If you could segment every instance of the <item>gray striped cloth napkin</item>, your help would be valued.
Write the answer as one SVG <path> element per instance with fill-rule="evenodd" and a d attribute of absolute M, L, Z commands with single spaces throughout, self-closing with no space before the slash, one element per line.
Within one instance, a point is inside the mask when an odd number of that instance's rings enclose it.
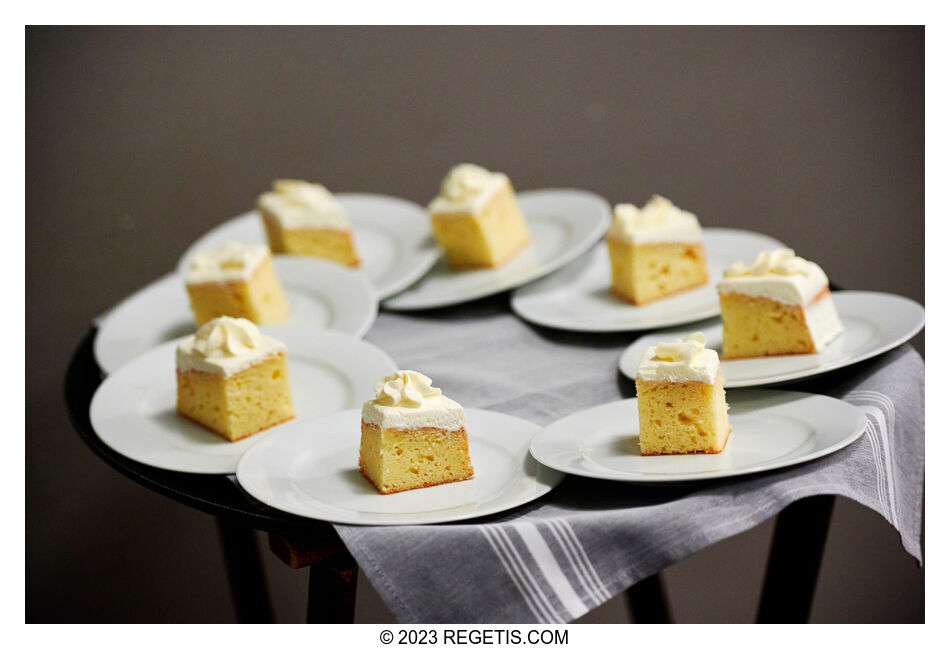
<path fill-rule="evenodd" d="M 568 623 L 639 581 L 717 541 L 756 526 L 796 500 L 821 493 L 847 496 L 882 514 L 899 532 L 906 551 L 919 560 L 924 446 L 924 361 L 907 344 L 881 357 L 791 387 L 838 397 L 865 410 L 868 422 L 866 434 L 848 448 L 810 463 L 769 473 L 679 487 L 651 487 L 569 476 L 546 497 L 503 514 L 456 524 L 395 527 L 336 526 L 337 532 L 383 599 L 401 622 L 439 623 L 520 622 Z M 553 331 L 528 325 L 509 313 L 506 299 L 496 298 L 437 312 L 407 315 L 383 312 L 367 338 L 392 355 L 401 368 L 421 371 L 462 405 L 509 413 L 545 425 L 580 409 L 634 395 L 634 385 L 617 371 L 619 354 L 635 337 L 629 334 L 590 335 Z"/>

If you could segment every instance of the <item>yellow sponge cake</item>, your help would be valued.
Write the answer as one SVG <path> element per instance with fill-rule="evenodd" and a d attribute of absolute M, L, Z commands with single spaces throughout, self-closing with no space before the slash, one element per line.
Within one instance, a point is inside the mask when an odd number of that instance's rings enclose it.
<path fill-rule="evenodd" d="M 511 182 L 505 174 L 492 172 L 474 164 L 462 164 L 452 168 L 443 181 L 440 195 L 430 202 L 429 209 L 434 235 L 445 253 L 449 267 L 454 270 L 498 267 L 508 262 L 521 250 L 530 243 L 530 234 L 515 198 Z"/>
<path fill-rule="evenodd" d="M 221 316 L 248 319 L 258 324 L 278 324 L 285 321 L 289 315 L 289 308 L 279 280 L 273 268 L 271 256 L 265 245 L 246 245 L 230 242 L 217 249 L 197 254 L 191 262 L 186 278 L 186 287 L 196 323 L 199 327 L 211 319 Z"/>
<path fill-rule="evenodd" d="M 827 277 L 819 265 L 796 256 L 790 248 L 762 252 L 750 267 L 738 261 L 725 270 L 723 279 L 717 284 L 723 321 L 723 359 L 733 359 L 781 355 L 814 353 L 824 348 L 842 332 L 843 328 L 830 294 Z"/>
<path fill-rule="evenodd" d="M 208 322 L 178 345 L 176 354 L 177 380 L 177 413 L 232 442 L 242 439 L 294 417 L 286 356 L 286 347 L 279 341 L 261 334 L 255 325 L 248 320 L 222 317 Z"/>
<path fill-rule="evenodd" d="M 278 180 L 273 183 L 273 190 L 260 195 L 257 205 L 263 221 L 271 250 L 276 254 L 306 255 L 326 259 L 350 267 L 360 267 L 360 261 L 354 245 L 349 219 L 340 203 L 323 185 L 297 180 Z"/>
<path fill-rule="evenodd" d="M 365 402 L 362 409 L 359 471 L 371 482 L 380 494 L 388 494 L 469 479 L 474 473 L 469 454 L 465 415 L 461 405 L 441 394 L 441 389 L 432 387 L 430 378 L 415 371 L 401 371 L 381 379 L 375 386 L 375 399 Z"/>
<path fill-rule="evenodd" d="M 648 348 L 643 355 L 636 379 L 640 435 L 639 439 L 641 455 L 704 453 L 718 453 L 722 451 L 731 432 L 719 360 L 715 350 L 705 348 L 705 338 L 702 333 L 694 333 L 685 340 L 677 339 Z"/>
<path fill-rule="evenodd" d="M 679 209 L 667 199 L 655 195 L 641 210 L 630 204 L 615 205 L 613 220 L 605 236 L 611 264 L 611 291 L 616 298 L 638 305 L 642 305 L 706 284 L 708 277 L 701 227 L 695 215 Z"/>

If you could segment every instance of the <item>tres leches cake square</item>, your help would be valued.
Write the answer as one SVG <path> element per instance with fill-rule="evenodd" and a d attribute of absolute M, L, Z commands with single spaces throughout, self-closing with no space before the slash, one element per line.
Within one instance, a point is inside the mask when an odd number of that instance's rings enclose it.
<path fill-rule="evenodd" d="M 339 201 L 322 185 L 299 180 L 276 180 L 273 184 L 273 190 L 262 194 L 258 199 L 257 206 L 262 217 L 270 247 L 273 253 L 311 256 L 325 259 L 350 267 L 360 267 L 360 261 L 355 248 L 349 219 Z"/>
<path fill-rule="evenodd" d="M 619 299 L 639 306 L 706 284 L 708 276 L 701 226 L 695 215 L 680 209 L 666 198 L 654 195 L 641 210 L 631 204 L 617 204 L 614 209 L 614 217 L 606 235 L 606 240 L 611 266 L 611 293 Z"/>
<path fill-rule="evenodd" d="M 432 200 L 428 207 L 435 237 L 444 251 L 451 270 L 498 267 L 508 262 L 530 243 L 530 233 L 515 198 L 511 182 L 505 174 L 488 170 L 474 164 L 460 164 L 450 170 L 442 183 L 440 195 Z"/>
<path fill-rule="evenodd" d="M 826 275 L 816 263 L 797 257 L 790 248 L 762 252 L 750 267 L 737 261 L 724 271 L 724 276 L 717 286 L 723 321 L 723 359 L 732 359 L 781 355 L 814 353 L 824 348 L 844 330 L 832 300 Z"/>
<path fill-rule="evenodd" d="M 258 324 L 280 324 L 289 317 L 289 308 L 279 280 L 274 270 L 270 253 L 265 245 L 246 245 L 230 242 L 214 250 L 197 254 L 191 262 L 186 277 L 186 286 L 197 327 L 219 316 L 227 316 L 247 319 Z"/>
<path fill-rule="evenodd" d="M 718 355 L 715 350 L 705 348 L 705 336 L 697 331 L 686 338 L 658 344 L 645 351 L 638 369 L 636 380 L 640 434 L 640 455 L 704 453 L 711 454 L 720 453 L 725 446 L 731 431 L 727 413 L 728 409 Z"/>
<path fill-rule="evenodd" d="M 288 373 L 285 344 L 275 339 L 262 335 L 253 323 L 245 319 L 221 317 L 208 322 L 178 345 L 176 352 L 177 380 L 177 410 L 180 415 L 201 425 L 229 441 L 234 442 L 293 418 L 294 414 Z"/>
<path fill-rule="evenodd" d="M 382 495 L 469 479 L 474 475 L 469 453 L 465 413 L 459 404 L 443 395 L 439 388 L 432 387 L 430 378 L 416 371 L 400 371 L 378 381 L 375 386 L 375 398 L 363 404 L 361 420 L 361 439 L 359 455 L 359 470 Z"/>

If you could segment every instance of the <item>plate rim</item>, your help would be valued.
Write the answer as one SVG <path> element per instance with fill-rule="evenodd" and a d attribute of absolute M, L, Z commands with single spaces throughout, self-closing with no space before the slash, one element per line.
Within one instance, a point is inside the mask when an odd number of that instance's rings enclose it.
<path fill-rule="evenodd" d="M 768 379 L 746 379 L 724 384 L 726 389 L 734 389 L 778 385 L 802 380 L 856 364 L 887 353 L 905 343 L 922 330 L 925 325 L 925 308 L 915 300 L 902 295 L 877 291 L 843 290 L 831 292 L 832 297 L 845 296 L 873 296 L 872 299 L 883 298 L 889 300 L 905 301 L 910 309 L 917 311 L 918 318 L 914 327 L 896 338 L 856 356 L 844 358 L 826 365 L 822 364 L 817 368 L 787 373 L 777 376 L 773 375 Z M 638 338 L 622 350 L 618 362 L 618 370 L 629 380 L 635 380 L 635 373 L 631 376 L 624 361 L 641 340 Z M 701 329 L 721 326 L 721 320 L 702 327 Z M 668 333 L 675 336 L 677 331 L 673 330 Z M 648 335 L 659 335 L 658 332 Z"/>
<path fill-rule="evenodd" d="M 401 292 L 424 276 L 437 263 L 441 253 L 433 240 L 432 246 L 418 254 L 419 263 L 408 273 L 397 281 L 379 287 L 366 277 L 378 301 L 391 297 Z M 256 207 L 221 222 L 201 234 L 188 244 L 175 263 L 175 273 L 183 274 L 186 270 L 186 261 L 201 240 L 224 228 L 231 226 L 242 220 L 252 220 L 261 218 L 259 211 Z M 340 192 L 333 195 L 342 202 L 352 199 L 382 199 L 399 203 L 419 210 L 421 216 L 426 217 L 428 213 L 425 207 L 406 198 L 391 195 L 368 192 Z M 426 227 L 429 221 L 422 220 L 423 226 L 421 230 L 431 234 L 431 229 Z M 284 257 L 295 257 L 296 255 L 273 254 L 273 258 Z M 262 243 L 266 243 L 266 237 L 262 235 Z"/>
<path fill-rule="evenodd" d="M 338 264 L 325 260 L 299 256 L 279 256 L 272 260 L 276 271 L 281 266 L 317 264 L 330 274 L 362 285 L 364 296 L 369 298 L 369 310 L 364 316 L 360 327 L 354 332 L 347 332 L 334 329 L 320 329 L 320 331 L 333 331 L 346 334 L 351 333 L 358 338 L 362 339 L 375 323 L 379 314 L 379 301 L 375 288 L 369 280 L 364 276 Z M 261 325 L 266 327 L 268 326 L 280 327 L 284 324 L 276 325 Z M 330 281 L 335 280 L 331 276 Z"/>
<path fill-rule="evenodd" d="M 170 360 L 169 366 L 174 370 L 174 349 L 181 337 L 156 346 L 130 360 L 112 373 L 104 377 L 93 394 L 88 407 L 88 413 L 91 430 L 100 441 L 114 452 L 129 460 L 154 468 L 188 474 L 203 475 L 231 475 L 235 473 L 237 465 L 244 453 L 255 445 L 271 436 L 270 434 L 255 440 L 253 435 L 247 440 L 252 442 L 237 457 L 231 470 L 191 468 L 187 469 L 178 468 L 165 463 L 128 455 L 125 451 L 113 445 L 108 437 L 104 437 L 97 427 L 97 410 L 102 408 L 102 399 L 108 398 L 107 390 L 115 389 L 107 386 L 124 383 L 124 373 L 130 373 L 141 376 L 142 370 L 135 370 L 135 363 L 151 362 L 151 357 L 156 357 L 165 352 Z M 308 349 L 320 348 L 320 338 L 335 339 L 326 343 L 334 346 L 343 341 L 347 344 L 354 344 L 375 354 L 394 371 L 398 368 L 398 364 L 387 352 L 369 341 L 343 332 L 327 330 L 307 331 L 306 335 L 311 336 L 315 346 Z M 301 419 L 297 418 L 261 432 L 266 433 L 278 432 L 280 425 L 287 425 L 294 422 L 308 420 L 315 417 L 308 417 Z M 321 360 L 317 356 L 297 350 L 294 356 L 300 355 L 313 360 Z M 154 373 L 158 371 L 158 367 L 151 367 L 150 372 Z M 294 357 L 288 355 L 288 362 Z M 299 328 L 304 331 L 304 327 Z"/>
<path fill-rule="evenodd" d="M 280 436 L 276 435 L 263 440 L 261 444 L 248 449 L 240 458 L 235 475 L 237 484 L 244 493 L 255 501 L 282 512 L 304 518 L 336 524 L 359 526 L 386 526 L 425 525 L 456 522 L 475 519 L 493 515 L 513 509 L 534 501 L 551 492 L 564 479 L 565 474 L 538 461 L 530 452 L 530 443 L 543 427 L 527 419 L 506 413 L 479 408 L 465 407 L 466 416 L 477 413 L 514 419 L 533 428 L 531 432 L 526 434 L 527 440 L 524 446 L 524 459 L 533 462 L 538 469 L 535 478 L 525 475 L 521 477 L 533 480 L 535 487 L 529 497 L 519 499 L 505 506 L 484 511 L 463 513 L 453 516 L 433 516 L 427 519 L 419 515 L 430 512 L 420 512 L 412 521 L 398 520 L 358 521 L 333 516 L 317 517 L 297 509 L 285 509 L 259 497 L 253 488 L 249 488 L 241 478 L 242 473 L 249 482 L 247 471 L 254 471 L 247 466 L 255 460 L 255 455 L 267 452 L 269 447 L 279 443 Z M 357 408 L 340 411 L 319 417 L 300 421 L 315 424 L 325 419 L 335 418 L 358 417 L 361 409 Z M 373 513 L 382 517 L 387 515 L 397 519 L 400 514 Z M 541 481 L 541 474 L 545 474 L 546 481 Z M 522 460 L 517 466 L 524 465 Z M 436 512 L 446 510 L 430 510 Z"/>
<path fill-rule="evenodd" d="M 501 283 L 459 296 L 406 304 L 399 304 L 397 300 L 402 294 L 391 296 L 382 301 L 384 307 L 393 311 L 421 311 L 440 308 L 462 304 L 517 288 L 540 279 L 566 266 L 585 253 L 601 239 L 609 226 L 610 220 L 610 203 L 603 197 L 589 190 L 566 187 L 530 189 L 516 192 L 516 198 L 532 199 L 550 192 L 567 192 L 584 195 L 601 203 L 604 210 L 601 220 L 573 248 L 550 262 L 547 267 L 543 266 L 537 269 L 524 278 Z M 431 267 L 418 281 L 423 279 L 432 271 Z"/>
<path fill-rule="evenodd" d="M 617 333 L 654 330 L 683 325 L 719 316 L 720 312 L 718 305 L 714 311 L 700 313 L 687 319 L 671 321 L 661 324 L 620 324 L 600 326 L 577 325 L 561 322 L 553 325 L 550 320 L 539 318 L 529 311 L 525 311 L 523 303 L 527 293 L 535 283 L 540 283 L 554 275 L 555 271 L 548 275 L 521 286 L 512 291 L 509 301 L 512 311 L 520 318 L 532 324 L 558 330 L 582 333 Z M 788 246 L 771 235 L 751 230 L 712 226 L 703 228 L 704 234 L 753 235 L 772 241 L 767 245 Z M 603 241 L 599 240 L 583 254 L 592 256 Z M 557 270 L 564 269 L 567 265 Z"/>
<path fill-rule="evenodd" d="M 772 462 L 764 466 L 754 466 L 719 474 L 694 474 L 670 477 L 666 474 L 644 477 L 640 474 L 631 474 L 630 478 L 614 476 L 592 472 L 585 472 L 558 467 L 547 463 L 535 454 L 534 445 L 547 429 L 569 418 L 582 415 L 596 409 L 608 409 L 631 406 L 637 402 L 637 396 L 600 404 L 569 414 L 546 426 L 532 440 L 530 451 L 537 461 L 561 472 L 584 477 L 619 482 L 649 484 L 682 484 L 727 479 L 763 473 L 807 463 L 832 454 L 854 443 L 864 435 L 868 425 L 867 416 L 859 407 L 837 398 L 826 395 L 792 390 L 764 389 L 742 390 L 744 396 L 754 397 L 756 393 L 765 393 L 765 395 L 800 395 L 828 400 L 853 411 L 861 419 L 861 425 L 846 436 L 833 444 L 804 455 Z"/>
<path fill-rule="evenodd" d="M 145 294 L 152 291 L 157 292 L 165 289 L 164 284 L 179 280 L 176 271 L 171 271 L 153 280 L 124 297 L 92 320 L 96 331 L 93 340 L 93 358 L 103 374 L 107 375 L 118 370 L 133 359 L 129 359 L 117 365 L 110 371 L 103 360 L 106 355 L 105 340 L 101 334 L 108 324 L 113 320 L 117 313 L 129 308 L 133 300 L 145 299 Z"/>

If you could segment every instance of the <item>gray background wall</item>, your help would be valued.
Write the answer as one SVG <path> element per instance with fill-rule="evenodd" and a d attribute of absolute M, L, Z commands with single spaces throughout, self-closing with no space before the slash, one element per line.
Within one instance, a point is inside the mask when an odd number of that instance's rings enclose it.
<path fill-rule="evenodd" d="M 597 192 L 612 202 L 638 202 L 660 192 L 698 215 L 704 225 L 753 229 L 773 235 L 820 264 L 843 287 L 896 292 L 923 302 L 923 28 L 35 28 L 27 30 L 26 231 L 27 346 L 26 573 L 28 621 L 229 621 L 232 617 L 212 519 L 134 485 L 93 456 L 70 430 L 60 393 L 65 364 L 93 316 L 173 267 L 180 253 L 197 235 L 252 206 L 255 197 L 274 177 L 300 177 L 322 182 L 334 191 L 372 191 L 427 202 L 448 166 L 466 160 L 507 172 L 518 189 L 574 185 Z M 853 503 L 838 499 L 813 617 L 817 621 L 922 621 L 923 574 L 882 519 Z M 680 621 L 752 621 L 768 548 L 772 521 L 699 553 L 666 572 L 675 614 Z M 307 578 L 268 556 L 268 572 L 281 621 L 303 621 Z M 357 621 L 391 620 L 367 582 L 360 583 Z M 620 598 L 587 615 L 589 621 L 626 621 Z"/>

